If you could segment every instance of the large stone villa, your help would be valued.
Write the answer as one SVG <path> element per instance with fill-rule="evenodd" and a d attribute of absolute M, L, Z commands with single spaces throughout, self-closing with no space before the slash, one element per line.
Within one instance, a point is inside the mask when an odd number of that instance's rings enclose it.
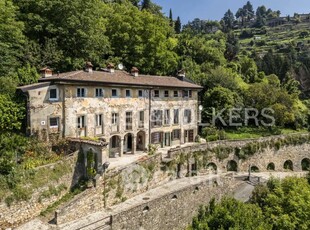
<path fill-rule="evenodd" d="M 29 135 L 34 135 L 47 140 L 53 135 L 75 138 L 86 137 L 97 137 L 109 144 L 108 153 L 109 157 L 121 156 L 125 153 L 133 153 L 146 150 L 150 143 L 161 147 L 174 146 L 189 142 L 194 142 L 197 132 L 197 124 L 199 119 L 198 104 L 198 91 L 202 88 L 186 78 L 182 71 L 177 77 L 171 77 L 140 75 L 138 69 L 134 67 L 130 73 L 114 69 L 114 64 L 109 64 L 106 69 L 94 72 L 92 64 L 88 62 L 84 70 L 57 74 L 53 74 L 51 70 L 47 68 L 41 69 L 41 77 L 38 83 L 18 88 L 27 95 L 27 123 Z"/>

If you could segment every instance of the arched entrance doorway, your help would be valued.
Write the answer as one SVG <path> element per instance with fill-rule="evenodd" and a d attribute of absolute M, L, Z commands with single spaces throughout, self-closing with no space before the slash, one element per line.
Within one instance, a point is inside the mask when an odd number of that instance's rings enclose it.
<path fill-rule="evenodd" d="M 129 133 L 125 135 L 124 140 L 124 152 L 125 154 L 129 154 L 132 153 L 133 149 L 133 134 Z"/>
<path fill-rule="evenodd" d="M 110 157 L 114 157 L 122 155 L 121 154 L 121 140 L 120 136 L 115 135 L 110 138 L 110 142 L 109 145 L 110 149 L 109 153 Z"/>
<path fill-rule="evenodd" d="M 137 151 L 145 151 L 146 147 L 145 146 L 145 132 L 143 131 L 139 131 L 137 134 L 136 147 Z"/>

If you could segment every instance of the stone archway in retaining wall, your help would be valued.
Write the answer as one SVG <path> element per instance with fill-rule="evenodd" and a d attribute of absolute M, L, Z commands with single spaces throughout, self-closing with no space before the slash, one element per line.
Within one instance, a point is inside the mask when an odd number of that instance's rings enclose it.
<path fill-rule="evenodd" d="M 291 160 L 286 160 L 283 165 L 283 169 L 288 170 L 294 171 L 292 170 L 294 170 L 293 163 Z"/>
<path fill-rule="evenodd" d="M 208 172 L 215 173 L 217 172 L 217 165 L 215 163 L 211 162 L 206 165 L 206 170 L 207 168 Z"/>
<path fill-rule="evenodd" d="M 229 162 L 228 160 L 227 167 L 227 171 L 233 171 L 237 172 L 238 170 L 238 165 L 236 161 L 234 160 L 230 160 Z"/>
<path fill-rule="evenodd" d="M 303 160 L 302 158 L 301 165 L 302 171 L 306 171 L 310 170 L 310 159 L 308 158 L 304 158 Z"/>
<path fill-rule="evenodd" d="M 275 164 L 272 162 L 270 162 L 267 166 L 267 171 L 275 171 Z"/>
<path fill-rule="evenodd" d="M 250 169 L 251 171 L 252 172 L 259 172 L 260 171 L 258 167 L 254 165 L 253 166 L 252 165 Z"/>

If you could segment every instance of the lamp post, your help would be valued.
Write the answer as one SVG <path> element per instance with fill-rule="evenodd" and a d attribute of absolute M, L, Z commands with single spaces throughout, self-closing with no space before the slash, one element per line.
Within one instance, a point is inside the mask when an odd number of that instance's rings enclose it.
<path fill-rule="evenodd" d="M 102 173 L 105 173 L 103 174 L 104 178 L 104 208 L 106 208 L 106 170 L 109 166 L 110 164 L 109 162 L 105 162 L 102 166 Z"/>

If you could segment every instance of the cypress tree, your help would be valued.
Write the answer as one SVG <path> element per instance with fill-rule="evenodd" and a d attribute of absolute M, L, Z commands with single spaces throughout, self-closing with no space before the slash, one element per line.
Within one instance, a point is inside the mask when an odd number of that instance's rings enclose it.
<path fill-rule="evenodd" d="M 175 31 L 178 35 L 181 31 L 181 21 L 179 16 L 178 16 L 176 21 L 175 24 Z"/>

